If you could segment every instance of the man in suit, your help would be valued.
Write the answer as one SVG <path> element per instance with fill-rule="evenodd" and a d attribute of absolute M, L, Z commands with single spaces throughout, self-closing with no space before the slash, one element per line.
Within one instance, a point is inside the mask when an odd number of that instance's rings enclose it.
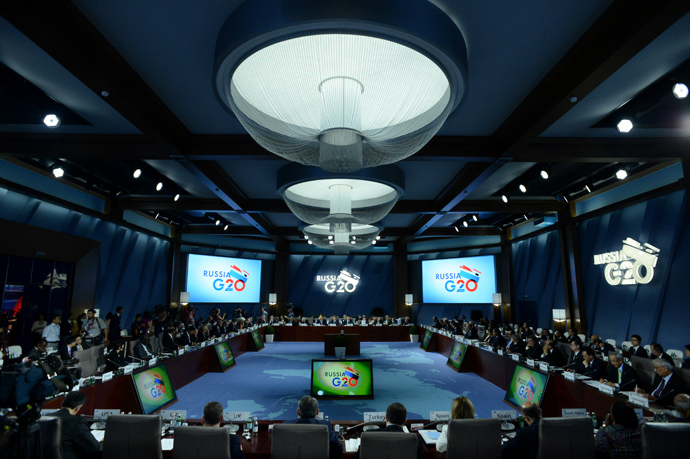
<path fill-rule="evenodd" d="M 80 361 L 72 356 L 76 351 L 76 347 L 77 337 L 71 336 L 65 339 L 65 343 L 59 346 L 58 350 L 61 358 L 65 365 L 71 365 L 75 364 Z"/>
<path fill-rule="evenodd" d="M 175 334 L 175 328 L 171 326 L 167 328 L 166 333 L 163 334 L 161 349 L 161 352 L 168 353 L 172 353 L 178 349 L 175 343 L 174 332 Z"/>
<path fill-rule="evenodd" d="M 112 316 L 109 325 L 109 336 L 114 340 L 121 336 L 121 319 L 124 307 L 120 306 L 116 307 L 116 314 Z"/>
<path fill-rule="evenodd" d="M 631 390 L 635 388 L 639 380 L 637 373 L 632 367 L 624 363 L 622 354 L 618 352 L 613 352 L 609 354 L 609 364 L 607 368 L 607 375 L 606 379 L 600 379 L 600 382 L 613 387 L 617 387 L 622 390 Z"/>
<path fill-rule="evenodd" d="M 567 342 L 571 342 L 575 339 L 582 341 L 578 335 L 578 332 L 576 328 L 572 328 L 568 330 Z"/>
<path fill-rule="evenodd" d="M 110 352 L 106 355 L 106 371 L 114 371 L 126 365 L 128 363 L 125 361 L 124 354 L 125 344 L 122 340 L 118 340 L 111 344 L 111 348 Z"/>
<path fill-rule="evenodd" d="M 591 377 L 594 381 L 601 379 L 607 374 L 602 361 L 597 358 L 594 349 L 585 346 L 581 351 L 583 356 L 583 360 L 581 364 L 575 366 L 575 371 L 580 374 Z"/>
<path fill-rule="evenodd" d="M 526 401 L 521 405 L 521 410 L 527 424 L 527 426 L 517 430 L 515 436 L 503 445 L 501 455 L 502 459 L 531 459 L 536 458 L 539 440 L 539 423 L 541 419 L 541 411 L 532 401 Z"/>
<path fill-rule="evenodd" d="M 641 336 L 636 334 L 631 336 L 631 339 L 630 339 L 632 346 L 629 350 L 631 356 L 635 356 L 639 357 L 650 358 L 646 350 L 641 343 Z"/>
<path fill-rule="evenodd" d="M 512 335 L 511 341 L 508 345 L 506 349 L 512 353 L 521 354 L 525 351 L 525 345 L 521 337 L 518 333 Z"/>
<path fill-rule="evenodd" d="M 297 415 L 299 419 L 283 421 L 284 423 L 297 424 L 314 424 L 327 425 L 329 434 L 329 449 L 331 458 L 338 457 L 343 453 L 343 445 L 337 437 L 329 421 L 315 419 L 319 412 L 318 405 L 318 401 L 314 398 L 310 396 L 303 396 L 298 403 Z"/>
<path fill-rule="evenodd" d="M 583 358 L 581 350 L 582 346 L 582 341 L 576 335 L 576 339 L 570 340 L 571 353 L 568 360 L 568 367 L 574 367 L 582 364 Z"/>
<path fill-rule="evenodd" d="M 470 321 L 468 324 L 467 330 L 465 333 L 465 338 L 470 339 L 479 339 L 478 334 L 478 332 L 474 322 Z"/>
<path fill-rule="evenodd" d="M 664 351 L 663 347 L 658 343 L 652 343 L 650 346 L 652 356 L 651 357 L 655 359 L 660 358 L 665 360 L 669 362 L 673 367 L 675 364 L 672 357 L 666 353 Z"/>
<path fill-rule="evenodd" d="M 76 391 L 71 391 L 64 398 L 61 409 L 53 415 L 61 419 L 62 423 L 62 435 L 61 442 L 63 457 L 65 459 L 77 459 L 93 457 L 100 457 L 101 446 L 91 433 L 88 422 L 77 414 L 86 402 L 86 397 L 82 392 Z"/>
<path fill-rule="evenodd" d="M 223 419 L 223 406 L 218 402 L 208 402 L 203 409 L 202 422 L 202 427 L 220 427 L 221 422 Z M 244 459 L 244 457 L 240 441 L 237 435 L 233 434 L 229 434 L 230 457 L 233 459 Z"/>
<path fill-rule="evenodd" d="M 607 355 L 611 352 L 615 352 L 615 348 L 611 344 L 604 342 L 596 335 L 592 335 L 591 346 L 594 351 L 603 355 Z"/>
<path fill-rule="evenodd" d="M 557 346 L 555 340 L 547 340 L 542 350 L 543 351 L 542 355 L 540 359 L 548 363 L 549 365 L 559 367 L 564 365 L 566 360 L 563 354 Z"/>
<path fill-rule="evenodd" d="M 642 394 L 651 402 L 666 405 L 672 405 L 674 396 L 680 393 L 685 393 L 687 389 L 681 377 L 674 373 L 674 366 L 667 361 L 661 358 L 657 358 L 653 363 L 654 367 L 654 371 L 656 375 L 651 386 L 647 388 L 649 393 L 647 393 L 639 387 L 636 391 Z"/>
<path fill-rule="evenodd" d="M 155 356 L 152 353 L 145 344 L 140 340 L 136 346 L 135 346 L 133 351 L 134 357 L 140 360 L 149 360 Z"/>
<path fill-rule="evenodd" d="M 38 360 L 42 358 L 47 356 L 47 352 L 46 349 L 48 344 L 46 338 L 40 338 L 33 349 L 28 353 L 27 357 L 32 360 Z"/>
<path fill-rule="evenodd" d="M 386 426 L 382 429 L 376 430 L 371 432 L 395 432 L 404 433 L 403 427 L 408 419 L 406 417 L 407 413 L 406 408 L 401 403 L 395 402 L 387 407 L 385 418 Z M 417 436 L 417 459 L 422 459 L 423 453 L 423 441 Z M 359 449 L 354 456 L 355 459 L 359 459 Z"/>
<path fill-rule="evenodd" d="M 331 318 L 328 323 L 330 324 L 328 325 L 340 325 L 340 322 L 335 314 L 333 314 Z"/>
<path fill-rule="evenodd" d="M 495 348 L 504 348 L 506 344 L 505 338 L 500 334 L 500 330 L 498 328 L 494 328 L 492 331 L 492 335 L 488 342 L 490 346 L 494 347 Z"/>
<path fill-rule="evenodd" d="M 538 343 L 537 338 L 533 335 L 528 337 L 527 341 L 527 345 L 523 353 L 525 358 L 530 359 L 537 360 L 541 358 L 542 350 Z"/>

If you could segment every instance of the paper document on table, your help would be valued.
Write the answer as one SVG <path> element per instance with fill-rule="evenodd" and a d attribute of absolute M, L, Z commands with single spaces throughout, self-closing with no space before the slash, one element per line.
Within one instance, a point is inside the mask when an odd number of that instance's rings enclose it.
<path fill-rule="evenodd" d="M 438 440 L 440 436 L 440 432 L 436 430 L 418 430 L 418 431 L 425 443 L 426 444 L 433 444 L 435 445 Z"/>
<path fill-rule="evenodd" d="M 91 432 L 94 437 L 98 442 L 102 442 L 104 438 L 105 432 L 105 430 L 91 430 Z"/>
<path fill-rule="evenodd" d="M 592 380 L 586 380 L 582 382 L 596 389 L 598 389 L 601 385 L 602 384 L 598 381 Z"/>
<path fill-rule="evenodd" d="M 171 451 L 173 448 L 174 443 L 174 439 L 161 439 L 161 446 L 163 451 Z"/>
<path fill-rule="evenodd" d="M 361 440 L 358 438 L 354 438 L 356 439 L 349 439 L 345 440 L 345 446 L 346 452 L 356 452 L 359 448 Z"/>

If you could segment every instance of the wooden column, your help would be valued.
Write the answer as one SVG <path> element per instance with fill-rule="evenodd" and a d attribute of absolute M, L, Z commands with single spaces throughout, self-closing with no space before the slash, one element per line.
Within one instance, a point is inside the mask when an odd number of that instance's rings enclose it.
<path fill-rule="evenodd" d="M 588 333 L 588 326 L 584 301 L 584 296 L 581 269 L 579 242 L 577 232 L 577 228 L 572 221 L 571 210 L 575 208 L 571 204 L 570 209 L 558 212 L 559 226 L 559 239 L 561 254 L 561 264 L 563 273 L 566 313 L 567 323 L 569 328 L 573 326 L 577 328 L 578 332 L 587 335 Z"/>
<path fill-rule="evenodd" d="M 494 317 L 499 321 L 503 320 L 512 323 L 513 319 L 512 303 L 513 305 L 512 291 L 513 267 L 512 246 L 509 234 L 505 234 L 501 236 L 500 276 L 499 291 L 502 295 L 502 304 L 498 312 L 502 309 L 503 317 Z M 494 309 L 496 315 L 496 307 Z"/>

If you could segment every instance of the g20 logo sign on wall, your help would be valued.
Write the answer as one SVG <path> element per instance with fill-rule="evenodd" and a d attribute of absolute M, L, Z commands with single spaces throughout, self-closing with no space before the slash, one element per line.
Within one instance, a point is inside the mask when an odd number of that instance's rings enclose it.
<path fill-rule="evenodd" d="M 215 290 L 228 292 L 235 291 L 239 292 L 243 291 L 249 278 L 249 273 L 235 265 L 232 265 L 229 271 L 225 272 L 221 271 L 204 271 L 202 276 L 215 277 L 217 278 L 212 281 L 212 286 Z"/>
<path fill-rule="evenodd" d="M 186 288 L 189 293 L 189 302 L 194 303 L 258 303 L 260 299 L 262 262 L 258 260 L 210 256 L 195 254 L 189 254 L 187 268 L 187 281 Z"/>
<path fill-rule="evenodd" d="M 451 280 L 446 281 L 444 286 L 446 291 L 451 292 L 456 292 L 460 293 L 467 292 L 475 292 L 479 285 L 479 279 L 481 272 L 475 269 L 462 265 L 457 273 L 443 273 L 435 275 L 437 279 L 445 279 L 450 278 Z"/>
<path fill-rule="evenodd" d="M 624 285 L 647 284 L 652 281 L 660 250 L 657 248 L 647 243 L 642 244 L 634 239 L 628 237 L 623 243 L 622 250 L 615 252 L 610 252 L 594 255 L 594 265 L 601 265 L 605 263 L 604 276 L 608 284 L 613 286 Z"/>
<path fill-rule="evenodd" d="M 341 270 L 338 275 L 316 275 L 316 282 L 324 282 L 324 290 L 329 293 L 352 293 L 356 290 L 357 286 L 360 281 L 360 277 L 356 275 L 352 274 L 345 270 Z"/>

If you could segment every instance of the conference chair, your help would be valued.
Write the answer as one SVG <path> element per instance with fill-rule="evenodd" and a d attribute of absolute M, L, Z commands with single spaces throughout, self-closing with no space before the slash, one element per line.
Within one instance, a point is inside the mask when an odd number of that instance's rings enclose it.
<path fill-rule="evenodd" d="M 653 365 L 654 359 L 651 359 L 642 357 L 632 356 L 630 359 L 630 364 L 637 373 L 639 377 L 639 387 L 649 387 L 653 382 L 655 373 Z"/>
<path fill-rule="evenodd" d="M 595 454 L 593 427 L 591 419 L 587 417 L 575 417 L 571 418 L 543 418 L 539 423 L 539 442 L 537 459 L 552 459 L 556 457 L 560 459 L 570 459 L 593 458 Z"/>
<path fill-rule="evenodd" d="M 62 432 L 62 423 L 61 418 L 49 416 L 44 416 L 39 419 L 39 421 L 42 455 L 43 459 L 62 459 L 62 450 L 61 446 Z"/>
<path fill-rule="evenodd" d="M 670 349 L 666 350 L 666 352 L 674 361 L 676 366 L 678 367 L 682 367 L 682 365 L 684 358 L 684 352 L 680 350 L 676 349 Z"/>
<path fill-rule="evenodd" d="M 454 458 L 461 457 L 464 459 L 488 459 L 501 457 L 501 421 L 497 419 L 454 419 L 449 422 L 447 434 L 448 438 L 446 458 Z"/>
<path fill-rule="evenodd" d="M 611 345 L 615 348 L 616 346 L 616 340 L 612 339 L 606 339 L 605 342 Z"/>
<path fill-rule="evenodd" d="M 631 341 L 624 341 L 621 343 L 621 347 L 624 351 L 628 351 L 629 348 L 633 346 L 632 345 Z"/>
<path fill-rule="evenodd" d="M 582 343 L 586 343 L 587 341 L 586 335 L 584 334 L 578 334 L 577 336 L 579 337 L 582 342 Z"/>
<path fill-rule="evenodd" d="M 198 427 L 177 427 L 174 434 L 173 459 L 231 459 L 230 447 L 228 430 L 224 428 Z"/>
<path fill-rule="evenodd" d="M 6 354 L 8 358 L 12 358 L 21 356 L 23 355 L 23 351 L 21 346 L 19 345 L 12 345 L 7 348 L 7 350 Z"/>
<path fill-rule="evenodd" d="M 162 429 L 162 421 L 160 416 L 154 415 L 113 415 L 108 418 L 103 445 L 103 459 L 137 459 L 141 458 L 154 459 L 162 459 L 162 451 L 160 437 Z"/>
<path fill-rule="evenodd" d="M 360 448 L 360 459 L 416 459 L 417 451 L 417 441 L 416 434 L 409 434 L 397 432 L 366 432 L 362 434 Z"/>
<path fill-rule="evenodd" d="M 323 459 L 329 457 L 329 437 L 328 426 L 319 424 L 275 424 L 272 432 L 271 459 Z"/>
<path fill-rule="evenodd" d="M 674 458 L 687 457 L 687 453 L 690 449 L 690 424 L 686 423 L 644 423 L 641 428 L 642 450 L 642 459 L 654 459 L 660 457 L 660 453 L 663 457 Z"/>

